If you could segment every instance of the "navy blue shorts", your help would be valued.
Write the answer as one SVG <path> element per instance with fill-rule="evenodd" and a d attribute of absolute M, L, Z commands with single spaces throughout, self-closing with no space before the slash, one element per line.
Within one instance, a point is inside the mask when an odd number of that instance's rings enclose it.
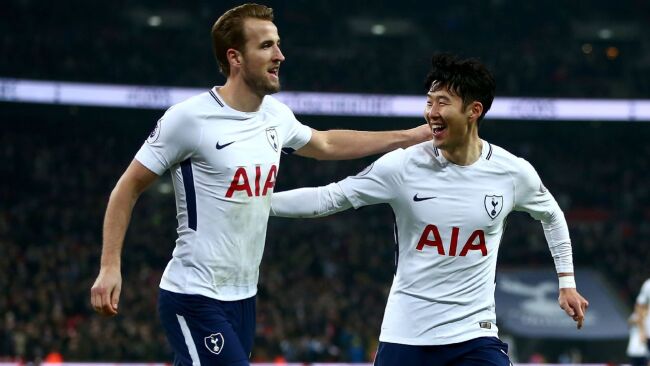
<path fill-rule="evenodd" d="M 192 295 L 180 294 L 160 289 L 158 307 L 160 318 L 168 339 L 174 352 L 174 366 L 181 365 L 190 365 L 248 366 L 254 337 L 255 325 L 256 300 L 255 296 L 247 299 L 236 301 L 222 301 L 199 295 Z"/>
<path fill-rule="evenodd" d="M 510 366 L 511 363 L 507 354 L 509 346 L 495 337 L 482 337 L 459 343 L 444 345 L 418 346 L 381 342 L 379 344 L 374 366 L 461 366 Z"/>

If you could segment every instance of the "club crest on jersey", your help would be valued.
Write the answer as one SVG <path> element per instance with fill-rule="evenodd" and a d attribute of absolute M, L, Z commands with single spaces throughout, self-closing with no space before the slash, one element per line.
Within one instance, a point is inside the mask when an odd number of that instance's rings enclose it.
<path fill-rule="evenodd" d="M 495 219 L 499 215 L 502 210 L 503 204 L 503 196 L 490 195 L 486 195 L 484 200 L 484 204 L 486 211 L 491 219 Z"/>
<path fill-rule="evenodd" d="M 155 127 L 153 131 L 151 132 L 146 141 L 148 142 L 146 143 L 154 143 L 158 138 L 160 134 L 161 124 L 162 118 L 160 118 L 157 122 Z"/>
<path fill-rule="evenodd" d="M 272 148 L 277 152 L 278 150 L 279 144 L 276 129 L 274 128 L 268 128 L 267 127 L 266 132 L 267 139 Z"/>
<path fill-rule="evenodd" d="M 222 350 L 224 346 L 225 341 L 223 335 L 220 333 L 216 333 L 204 338 L 204 343 L 207 349 L 211 352 L 218 355 Z"/>

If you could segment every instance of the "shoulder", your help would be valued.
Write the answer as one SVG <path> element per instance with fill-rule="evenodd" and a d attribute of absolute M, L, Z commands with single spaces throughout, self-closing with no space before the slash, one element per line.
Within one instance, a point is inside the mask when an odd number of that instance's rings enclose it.
<path fill-rule="evenodd" d="M 287 115 L 294 116 L 293 111 L 285 104 L 276 98 L 270 95 L 264 96 L 264 99 L 260 109 L 270 113 L 280 115 Z"/>
<path fill-rule="evenodd" d="M 511 179 L 516 192 L 523 194 L 536 191 L 546 192 L 546 188 L 544 187 L 538 174 L 533 166 L 525 159 L 515 155 L 500 146 L 495 145 L 491 145 L 492 153 L 488 161 L 496 167 L 498 171 L 502 172 L 508 175 Z"/>
<path fill-rule="evenodd" d="M 643 289 L 645 290 L 643 291 L 650 291 L 650 279 L 648 279 L 643 283 L 642 288 Z"/>
<path fill-rule="evenodd" d="M 371 176 L 384 177 L 393 176 L 401 171 L 404 165 L 403 163 L 406 155 L 406 149 L 399 148 L 383 155 L 376 160 L 365 169 L 355 176 L 352 177 L 362 177 Z"/>
<path fill-rule="evenodd" d="M 488 152 L 489 158 L 485 158 L 493 163 L 498 165 L 503 169 L 514 176 L 526 176 L 532 174 L 536 174 L 534 167 L 525 159 L 516 155 L 497 145 L 490 144 L 491 153 Z"/>
<path fill-rule="evenodd" d="M 208 93 L 201 93 L 203 94 L 196 95 L 173 105 L 165 112 L 165 118 L 181 118 L 186 120 L 193 119 L 198 119 L 199 116 L 204 115 L 206 110 L 209 110 L 209 106 L 207 98 L 211 98 Z"/>

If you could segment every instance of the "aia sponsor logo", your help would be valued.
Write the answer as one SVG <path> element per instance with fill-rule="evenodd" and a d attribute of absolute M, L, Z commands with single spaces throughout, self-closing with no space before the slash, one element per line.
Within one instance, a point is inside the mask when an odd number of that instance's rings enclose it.
<path fill-rule="evenodd" d="M 438 228 L 436 225 L 430 224 L 425 227 L 416 247 L 416 250 L 423 251 L 425 246 L 435 248 L 439 255 L 458 256 L 466 256 L 470 250 L 476 250 L 481 252 L 482 256 L 487 256 L 487 249 L 483 230 L 476 230 L 471 233 L 458 253 L 458 243 L 460 231 L 459 227 L 452 227 L 451 238 L 448 247 L 448 252 L 445 251 L 445 247 Z"/>
<path fill-rule="evenodd" d="M 267 171 L 262 172 L 262 166 L 258 165 L 254 167 L 254 173 L 250 174 L 245 167 L 239 167 L 235 172 L 229 187 L 226 193 L 226 197 L 230 198 L 238 191 L 245 193 L 249 197 L 258 196 L 266 196 L 274 187 L 277 175 L 277 167 L 274 163 Z"/>

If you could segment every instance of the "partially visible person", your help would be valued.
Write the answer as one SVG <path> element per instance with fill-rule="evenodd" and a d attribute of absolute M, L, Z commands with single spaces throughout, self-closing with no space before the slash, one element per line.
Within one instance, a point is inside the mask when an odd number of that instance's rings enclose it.
<path fill-rule="evenodd" d="M 650 331 L 650 320 L 648 316 L 648 312 L 650 304 L 650 279 L 647 279 L 643 284 L 636 299 L 635 307 L 633 312 L 628 320 L 630 327 L 630 332 L 627 353 L 630 358 L 630 362 L 634 362 L 633 365 L 650 365 L 650 361 L 648 353 L 650 349 L 650 340 L 647 338 Z"/>
<path fill-rule="evenodd" d="M 639 321 L 639 315 L 635 310 L 628 319 L 629 331 L 629 338 L 626 352 L 631 366 L 648 366 L 648 348 L 646 344 L 646 335 L 643 329 L 643 325 Z"/>

